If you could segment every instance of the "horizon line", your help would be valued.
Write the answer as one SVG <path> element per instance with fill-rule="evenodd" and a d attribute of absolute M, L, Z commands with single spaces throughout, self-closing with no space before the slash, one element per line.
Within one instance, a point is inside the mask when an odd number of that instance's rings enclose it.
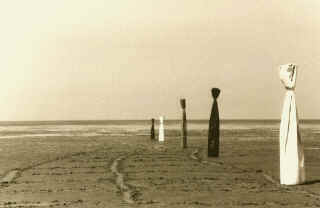
<path fill-rule="evenodd" d="M 75 122 L 94 121 L 146 121 L 151 120 L 151 118 L 149 119 L 87 119 L 67 120 L 0 120 L 1 124 L 3 122 Z M 253 118 L 241 118 L 229 119 L 231 118 L 223 119 L 223 118 L 219 120 L 222 121 L 279 121 L 282 119 L 270 118 L 257 118 L 259 119 Z M 298 119 L 301 121 L 320 121 L 320 117 L 319 119 L 307 118 L 303 118 L 305 119 Z M 205 118 L 207 119 L 202 118 L 198 119 L 193 119 L 191 118 L 186 120 L 201 121 L 207 121 L 211 119 Z M 171 121 L 175 121 L 182 120 L 179 118 L 175 118 L 173 119 L 166 119 L 164 120 Z"/>

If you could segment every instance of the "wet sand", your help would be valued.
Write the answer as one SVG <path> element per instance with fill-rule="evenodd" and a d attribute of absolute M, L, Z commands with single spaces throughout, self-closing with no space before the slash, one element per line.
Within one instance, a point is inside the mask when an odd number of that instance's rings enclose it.
<path fill-rule="evenodd" d="M 155 142 L 151 142 L 147 136 L 122 137 L 64 138 L 48 138 L 1 140 L 0 163 L 2 180 L 0 188 L 0 207 L 139 207 L 143 208 L 152 207 L 171 207 L 175 208 L 190 207 L 314 207 L 320 207 L 320 167 L 318 163 L 320 156 L 320 146 L 317 142 L 316 137 L 304 133 L 304 139 L 308 184 L 296 186 L 280 186 L 278 182 L 279 178 L 278 140 L 276 132 L 259 133 L 260 137 L 247 131 L 243 132 L 234 131 L 230 133 L 223 133 L 221 140 L 221 156 L 217 158 L 207 158 L 206 153 L 207 140 L 205 136 L 193 136 L 188 138 L 188 149 L 181 149 L 179 137 L 170 137 L 162 144 Z"/>

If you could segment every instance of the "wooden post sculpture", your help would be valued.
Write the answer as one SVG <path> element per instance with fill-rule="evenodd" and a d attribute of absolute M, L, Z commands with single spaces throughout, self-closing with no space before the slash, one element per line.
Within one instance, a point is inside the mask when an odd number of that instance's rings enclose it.
<path fill-rule="evenodd" d="M 159 121 L 160 119 L 159 132 L 159 140 L 160 142 L 164 142 L 164 128 L 163 123 L 164 117 L 162 116 L 160 116 Z"/>
<path fill-rule="evenodd" d="M 218 157 L 219 155 L 219 141 L 220 127 L 219 114 L 217 101 L 217 97 L 218 97 L 220 93 L 220 89 L 216 88 L 212 88 L 212 95 L 214 99 L 213 105 L 212 107 L 210 119 L 209 123 L 208 142 L 208 157 Z"/>
<path fill-rule="evenodd" d="M 154 125 L 155 119 L 152 118 L 151 121 L 152 125 L 151 123 L 151 135 L 150 136 L 151 140 L 155 140 L 155 134 Z"/>
<path fill-rule="evenodd" d="M 187 129 L 186 112 L 186 100 L 184 99 L 180 99 L 180 103 L 182 110 L 182 138 L 181 142 L 182 148 L 187 148 Z"/>

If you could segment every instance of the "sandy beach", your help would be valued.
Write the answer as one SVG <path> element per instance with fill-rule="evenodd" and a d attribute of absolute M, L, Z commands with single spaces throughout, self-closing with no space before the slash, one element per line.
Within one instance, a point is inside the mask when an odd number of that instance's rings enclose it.
<path fill-rule="evenodd" d="M 183 150 L 180 146 L 180 138 L 176 136 L 167 137 L 165 143 L 151 142 L 148 136 L 117 137 L 102 136 L 77 138 L 71 137 L 64 138 L 56 137 L 25 139 L 1 139 L 0 164 L 1 170 L 0 207 L 143 207 L 242 207 L 320 207 L 320 178 L 318 174 L 320 170 L 318 165 L 320 146 L 317 146 L 316 134 L 311 134 L 307 131 L 303 131 L 306 159 L 308 184 L 296 186 L 279 186 L 279 168 L 277 131 L 259 131 L 260 137 L 256 137 L 257 133 L 250 130 L 234 130 L 222 132 L 221 154 L 220 158 L 207 158 L 207 139 L 205 135 L 190 136 L 188 140 L 188 148 Z"/>
<path fill-rule="evenodd" d="M 320 0 L 275 0 L 271 1 L 235 0 L 222 1 L 202 0 L 193 1 L 165 0 L 99 0 L 89 1 L 67 0 L 42 1 L 38 0 L 1 1 L 0 52 L 0 208 L 222 208 L 291 208 L 320 207 L 320 96 L 317 92 L 320 74 Z M 300 184 L 292 186 L 279 185 L 284 184 Z"/>

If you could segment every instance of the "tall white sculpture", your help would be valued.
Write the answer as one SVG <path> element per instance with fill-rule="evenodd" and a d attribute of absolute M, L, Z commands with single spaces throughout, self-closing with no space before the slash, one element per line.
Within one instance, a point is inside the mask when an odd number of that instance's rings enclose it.
<path fill-rule="evenodd" d="M 164 117 L 162 116 L 159 117 L 160 122 L 159 129 L 159 141 L 162 142 L 164 141 L 164 124 L 163 126 Z"/>
<path fill-rule="evenodd" d="M 297 70 L 297 66 L 293 64 L 280 65 L 280 79 L 286 89 L 286 93 L 284 101 L 283 110 L 281 119 L 280 130 L 280 183 L 286 185 L 294 185 L 301 184 L 305 182 L 304 155 L 303 146 L 301 142 L 301 136 L 299 130 L 299 123 L 294 91 L 296 84 Z"/>

